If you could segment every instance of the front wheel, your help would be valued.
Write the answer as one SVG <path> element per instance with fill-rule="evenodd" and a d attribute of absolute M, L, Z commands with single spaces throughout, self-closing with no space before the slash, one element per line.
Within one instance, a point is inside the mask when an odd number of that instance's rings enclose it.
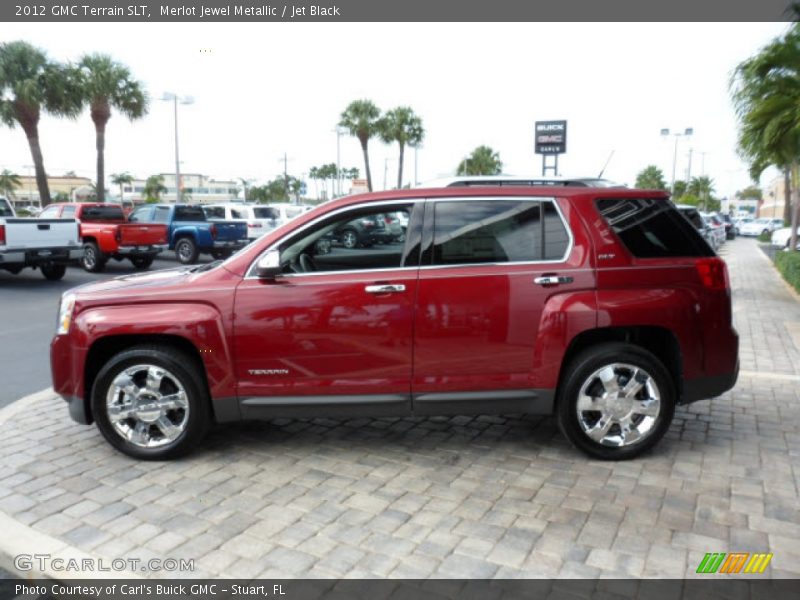
<path fill-rule="evenodd" d="M 109 443 L 121 452 L 138 459 L 153 460 L 171 459 L 187 454 L 203 437 L 211 424 L 210 403 L 200 370 L 192 358 L 170 347 L 156 346 L 137 346 L 113 356 L 100 371 L 92 390 L 92 409 L 98 428 Z"/>
<path fill-rule="evenodd" d="M 345 248 L 349 249 L 353 249 L 357 247 L 358 243 L 358 238 L 357 233 L 353 230 L 348 229 L 342 233 L 342 243 Z"/>
<path fill-rule="evenodd" d="M 565 379 L 562 384 L 557 405 L 557 419 L 561 431 L 580 450 L 593 457 L 605 460 L 621 460 L 633 458 L 652 448 L 665 435 L 673 418 L 676 396 L 672 379 L 663 364 L 651 353 L 637 346 L 621 343 L 609 343 L 590 348 L 582 352 L 568 365 Z"/>
<path fill-rule="evenodd" d="M 86 242 L 84 245 L 84 254 L 81 260 L 81 264 L 86 271 L 94 273 L 100 272 L 104 270 L 106 262 L 106 259 L 96 243 L 94 242 Z"/>
<path fill-rule="evenodd" d="M 195 243 L 191 238 L 181 238 L 176 244 L 175 249 L 176 259 L 182 264 L 194 264 L 197 260 L 199 252 Z"/>
<path fill-rule="evenodd" d="M 41 267 L 42 274 L 47 280 L 52 281 L 56 281 L 61 280 L 64 276 L 66 272 L 66 265 L 62 264 L 53 264 L 47 265 Z"/>

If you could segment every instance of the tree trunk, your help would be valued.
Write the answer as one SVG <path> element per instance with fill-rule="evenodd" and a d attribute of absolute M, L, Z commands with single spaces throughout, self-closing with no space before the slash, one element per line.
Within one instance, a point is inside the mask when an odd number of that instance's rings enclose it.
<path fill-rule="evenodd" d="M 40 198 L 40 202 L 42 207 L 49 205 L 51 201 L 47 178 L 43 163 L 43 157 L 39 142 L 38 127 L 36 123 L 24 125 L 22 126 L 27 137 L 35 170 L 35 175 Z"/>
<path fill-rule="evenodd" d="M 399 149 L 400 147 L 399 155 L 398 178 L 398 182 L 397 189 L 402 189 L 403 170 L 404 156 L 404 144 L 399 142 Z"/>
<path fill-rule="evenodd" d="M 797 242 L 797 231 L 800 212 L 800 190 L 798 190 L 798 181 L 800 173 L 800 165 L 796 158 L 792 163 L 792 192 L 793 206 L 791 224 L 791 231 L 789 247 L 791 252 L 796 252 Z"/>
<path fill-rule="evenodd" d="M 364 158 L 366 175 L 368 186 L 368 191 L 372 193 L 372 185 L 371 172 L 369 164 L 368 151 L 367 144 L 368 146 L 368 140 L 364 139 L 366 140 L 361 140 L 362 149 Z"/>
<path fill-rule="evenodd" d="M 792 219 L 792 213 L 791 208 L 792 204 L 791 197 L 791 173 L 789 168 L 783 168 L 784 182 L 784 202 L 783 219 L 785 223 L 789 223 Z"/>
<path fill-rule="evenodd" d="M 97 174 L 96 189 L 98 202 L 105 202 L 105 185 L 104 162 L 105 131 L 107 123 L 110 117 L 110 108 L 106 102 L 102 100 L 98 100 L 92 103 L 90 114 L 95 126 L 96 132 L 97 170 Z"/>

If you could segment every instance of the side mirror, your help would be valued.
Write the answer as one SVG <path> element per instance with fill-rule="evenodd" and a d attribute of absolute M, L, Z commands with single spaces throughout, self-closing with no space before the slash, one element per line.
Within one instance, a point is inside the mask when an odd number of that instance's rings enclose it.
<path fill-rule="evenodd" d="M 256 268 L 257 276 L 261 279 L 269 279 L 271 280 L 277 278 L 281 273 L 280 258 L 280 254 L 278 250 L 272 250 L 259 259 Z"/>

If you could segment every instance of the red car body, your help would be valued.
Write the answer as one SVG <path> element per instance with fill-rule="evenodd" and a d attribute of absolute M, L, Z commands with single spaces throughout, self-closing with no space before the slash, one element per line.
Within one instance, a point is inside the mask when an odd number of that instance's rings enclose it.
<path fill-rule="evenodd" d="M 150 259 L 167 248 L 168 240 L 167 226 L 162 224 L 148 224 L 128 223 L 124 210 L 120 205 L 107 203 L 57 203 L 48 205 L 46 215 L 52 218 L 60 218 L 69 210 L 70 217 L 80 221 L 80 235 L 84 245 L 92 244 L 98 253 L 98 259 L 100 263 L 110 258 L 121 260 L 127 257 L 135 262 L 139 259 Z M 92 209 L 105 211 L 109 214 L 91 218 L 84 218 Z"/>
<path fill-rule="evenodd" d="M 197 359 L 217 422 L 278 416 L 456 414 L 463 412 L 512 412 L 553 413 L 567 365 L 586 348 L 605 341 L 637 344 L 659 358 L 672 377 L 679 404 L 712 397 L 733 387 L 738 371 L 738 337 L 732 326 L 730 292 L 725 264 L 717 257 L 635 258 L 601 216 L 595 204 L 598 198 L 668 200 L 664 193 L 628 189 L 480 187 L 393 191 L 345 198 L 320 206 L 259 239 L 220 266 L 204 271 L 179 269 L 113 279 L 76 289 L 72 321 L 67 333 L 53 338 L 51 353 L 53 388 L 69 402 L 71 417 L 82 423 L 92 423 L 91 392 L 98 373 L 110 356 L 138 344 L 154 342 L 173 345 Z M 446 198 L 553 198 L 571 239 L 565 259 L 530 263 L 487 264 L 318 273 L 303 277 L 267 279 L 252 275 L 255 262 L 266 250 L 327 215 L 353 207 L 392 201 L 431 205 Z M 403 294 L 365 294 L 365 285 L 406 286 Z M 425 238 L 428 210 L 415 229 L 413 216 L 406 243 L 412 244 L 415 231 Z"/>

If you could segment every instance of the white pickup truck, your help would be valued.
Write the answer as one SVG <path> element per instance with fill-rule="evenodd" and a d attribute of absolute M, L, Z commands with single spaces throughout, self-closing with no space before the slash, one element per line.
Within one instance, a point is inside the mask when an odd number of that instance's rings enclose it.
<path fill-rule="evenodd" d="M 81 258 L 83 254 L 83 246 L 80 240 L 78 222 L 73 219 L 49 219 L 17 218 L 11 205 L 6 198 L 0 196 L 0 269 L 16 274 L 26 267 L 39 268 L 47 280 L 59 280 L 64 276 L 67 264 L 71 261 Z"/>

